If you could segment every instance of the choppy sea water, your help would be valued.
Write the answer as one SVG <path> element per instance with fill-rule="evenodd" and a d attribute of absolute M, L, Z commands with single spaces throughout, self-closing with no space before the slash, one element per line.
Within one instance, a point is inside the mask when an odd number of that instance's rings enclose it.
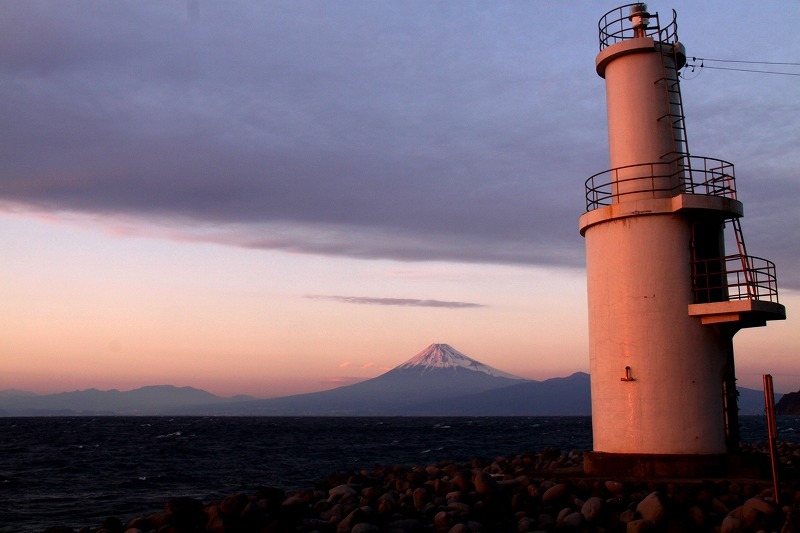
<path fill-rule="evenodd" d="M 396 417 L 388 418 L 242 417 L 51 417 L 43 418 L 0 418 L 0 532 L 37 532 L 56 524 L 76 528 L 99 524 L 105 517 L 116 516 L 124 520 L 162 510 L 167 497 L 190 496 L 207 502 L 239 491 L 250 492 L 265 485 L 287 489 L 309 488 L 332 473 L 398 464 L 427 464 L 443 460 L 468 461 L 474 458 L 492 458 L 557 447 L 563 451 L 591 449 L 591 419 L 587 417 Z M 752 443 L 767 440 L 764 417 L 742 417 L 742 441 Z M 779 439 L 800 443 L 800 417 L 779 417 Z"/>

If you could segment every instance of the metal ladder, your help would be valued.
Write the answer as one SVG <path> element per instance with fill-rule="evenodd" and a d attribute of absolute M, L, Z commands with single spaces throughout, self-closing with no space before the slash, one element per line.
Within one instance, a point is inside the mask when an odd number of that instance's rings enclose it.
<path fill-rule="evenodd" d="M 672 156 L 676 158 L 676 169 L 681 177 L 681 187 L 684 192 L 692 193 L 694 186 L 691 170 L 685 116 L 683 109 L 676 55 L 674 46 L 660 41 L 657 45 L 662 56 L 661 61 L 663 77 L 655 82 L 663 84 L 668 112 L 657 119 L 658 121 L 669 120 L 674 150 L 663 154 L 661 158 Z"/>
<path fill-rule="evenodd" d="M 753 270 L 750 258 L 747 253 L 740 221 L 738 217 L 733 217 L 731 221 L 733 227 L 739 255 L 741 261 L 748 299 L 758 299 L 757 289 L 753 277 Z"/>

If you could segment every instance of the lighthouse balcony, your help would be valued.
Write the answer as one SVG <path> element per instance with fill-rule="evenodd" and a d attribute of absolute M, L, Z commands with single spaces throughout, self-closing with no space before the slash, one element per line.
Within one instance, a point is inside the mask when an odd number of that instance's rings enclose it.
<path fill-rule="evenodd" d="M 586 180 L 586 212 L 580 217 L 580 231 L 583 236 L 590 226 L 610 220 L 634 216 L 670 213 L 686 210 L 703 210 L 709 213 L 716 213 L 723 219 L 737 218 L 743 216 L 743 206 L 736 198 L 736 184 L 733 164 L 719 159 L 706 157 L 675 154 L 675 158 L 657 162 L 624 166 L 607 170 L 594 175 Z"/>
<path fill-rule="evenodd" d="M 782 320 L 786 318 L 785 307 L 779 303 L 776 272 L 774 263 L 762 258 L 739 254 L 735 254 L 722 258 L 697 260 L 692 263 L 692 287 L 695 303 L 689 305 L 689 315 L 699 317 L 703 324 L 727 324 L 740 328 L 764 326 L 768 320 Z"/>
<path fill-rule="evenodd" d="M 699 195 L 736 200 L 734 164 L 716 158 L 682 155 L 677 155 L 672 160 L 618 167 L 595 174 L 586 180 L 586 212 L 606 206 L 643 198 L 669 198 L 684 194 Z"/>

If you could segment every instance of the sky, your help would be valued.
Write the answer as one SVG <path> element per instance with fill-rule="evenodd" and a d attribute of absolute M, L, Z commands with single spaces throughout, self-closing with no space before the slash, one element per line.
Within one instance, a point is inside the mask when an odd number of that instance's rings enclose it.
<path fill-rule="evenodd" d="M 326 389 L 377 376 L 434 343 L 447 343 L 479 361 L 526 378 L 543 379 L 589 370 L 584 243 L 578 232 L 586 178 L 609 167 L 604 82 L 594 71 L 600 17 L 619 3 L 521 1 L 267 1 L 66 2 L 54 1 L 3 1 L 0 13 L 0 387 L 45 393 L 90 388 L 127 390 L 156 383 L 198 387 L 223 396 L 242 394 L 264 397 Z M 800 238 L 796 227 L 800 216 L 800 77 L 707 68 L 715 66 L 800 73 L 798 67 L 713 61 L 800 62 L 800 2 L 697 3 L 649 3 L 663 18 L 678 10 L 678 33 L 691 59 L 682 86 L 690 151 L 734 162 L 748 253 L 774 261 L 788 319 L 735 335 L 738 384 L 760 389 L 762 374 L 772 373 L 777 392 L 800 390 Z"/>

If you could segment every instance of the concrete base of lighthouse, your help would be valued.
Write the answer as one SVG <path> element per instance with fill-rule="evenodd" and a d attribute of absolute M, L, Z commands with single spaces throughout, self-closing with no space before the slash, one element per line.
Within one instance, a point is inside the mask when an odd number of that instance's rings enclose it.
<path fill-rule="evenodd" d="M 770 476 L 770 466 L 767 459 L 755 454 L 742 455 L 737 453 L 701 455 L 677 454 L 639 454 L 592 452 L 584 452 L 584 472 L 591 476 L 625 478 L 700 478 L 730 476 L 758 479 Z"/>

